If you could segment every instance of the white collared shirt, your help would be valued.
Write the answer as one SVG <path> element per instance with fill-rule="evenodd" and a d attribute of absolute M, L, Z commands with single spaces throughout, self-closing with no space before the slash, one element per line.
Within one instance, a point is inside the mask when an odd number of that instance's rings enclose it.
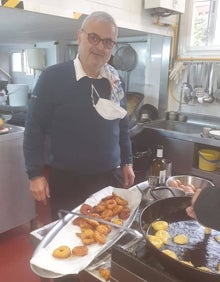
<path fill-rule="evenodd" d="M 117 72 L 113 67 L 106 63 L 101 69 L 100 72 L 99 77 L 98 75 L 97 79 L 105 78 L 109 80 L 111 87 L 111 95 L 110 99 L 118 104 L 120 103 L 120 101 L 124 96 L 124 91 L 121 85 L 121 82 L 119 76 Z M 79 58 L 78 54 L 75 59 L 73 61 L 75 69 L 76 80 L 78 81 L 82 78 L 87 76 L 88 77 L 89 77 L 84 70 L 81 63 L 79 59 Z"/>
<path fill-rule="evenodd" d="M 76 75 L 76 80 L 78 81 L 82 78 L 86 76 L 89 77 L 84 70 L 81 63 L 79 59 L 79 56 L 77 55 L 73 62 L 74 62 L 75 71 Z M 107 78 L 107 75 L 104 67 L 102 67 L 100 71 L 100 73 L 98 77 L 96 78 L 99 79 L 103 78 Z"/>

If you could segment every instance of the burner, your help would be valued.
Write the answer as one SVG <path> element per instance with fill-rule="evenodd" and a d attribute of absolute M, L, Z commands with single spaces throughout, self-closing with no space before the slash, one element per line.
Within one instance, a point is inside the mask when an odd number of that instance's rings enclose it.
<path fill-rule="evenodd" d="M 187 282 L 182 280 L 181 280 L 174 276 L 164 268 L 164 266 L 158 261 L 156 257 L 153 253 L 146 245 L 145 239 L 142 239 L 135 242 L 134 236 L 132 240 L 132 234 L 127 234 L 121 238 L 118 243 L 113 247 L 112 252 L 112 263 L 111 270 L 113 281 L 118 281 L 122 282 L 125 276 L 127 282 L 134 281 L 138 281 L 137 276 L 142 280 L 139 281 L 154 282 L 162 281 L 165 282 Z M 134 222 L 132 226 L 137 228 L 138 222 Z M 134 243 L 129 245 L 129 241 Z"/>
<path fill-rule="evenodd" d="M 175 277 L 171 274 L 165 270 L 165 269 L 156 258 L 146 247 L 143 241 L 137 244 L 137 248 L 135 253 L 131 253 L 116 246 L 112 249 L 111 272 L 111 276 L 113 277 L 113 281 L 123 282 L 124 277 L 126 277 L 126 282 L 140 281 L 153 282 L 163 281 L 164 282 L 186 282 Z"/>

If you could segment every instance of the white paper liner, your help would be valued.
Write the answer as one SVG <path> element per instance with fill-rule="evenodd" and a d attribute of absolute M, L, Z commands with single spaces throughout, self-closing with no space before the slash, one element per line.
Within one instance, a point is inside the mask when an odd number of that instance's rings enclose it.
<path fill-rule="evenodd" d="M 73 246 L 82 245 L 81 239 L 74 233 L 80 232 L 80 228 L 72 224 L 72 218 L 60 231 L 45 248 L 41 248 L 38 252 L 33 255 L 30 262 L 33 271 L 35 271 L 35 266 L 47 271 L 52 272 L 63 275 L 76 274 L 87 267 L 98 254 L 103 250 L 109 248 L 120 238 L 122 233 L 119 229 L 113 228 L 111 232 L 107 238 L 107 243 L 103 245 L 96 243 L 88 246 L 89 251 L 87 256 L 82 257 L 78 257 L 72 256 L 66 259 L 58 259 L 53 257 L 52 253 L 54 249 L 62 245 L 68 245 L 72 250 Z M 131 212 L 129 219 L 124 222 L 124 226 L 128 227 L 131 225 L 134 218 L 132 216 L 135 212 L 139 205 L 141 201 L 141 193 L 137 188 L 133 189 L 125 189 L 115 188 L 110 186 L 103 189 L 89 197 L 85 202 L 93 206 L 97 205 L 101 199 L 107 196 L 112 194 L 113 191 L 128 201 L 128 207 L 130 208 Z M 54 278 L 53 273 L 47 275 L 43 274 L 42 276 L 50 277 Z M 80 206 L 72 211 L 79 212 Z M 41 276 L 41 273 L 37 273 L 39 275 Z"/>

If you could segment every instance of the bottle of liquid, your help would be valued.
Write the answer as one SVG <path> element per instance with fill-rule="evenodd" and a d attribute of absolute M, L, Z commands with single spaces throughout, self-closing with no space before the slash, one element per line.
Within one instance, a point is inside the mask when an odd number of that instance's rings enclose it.
<path fill-rule="evenodd" d="M 158 144 L 157 149 L 156 157 L 153 159 L 151 167 L 151 176 L 156 176 L 157 178 L 157 185 L 161 185 L 159 186 L 165 185 L 166 171 L 166 163 L 163 157 L 163 146 Z"/>

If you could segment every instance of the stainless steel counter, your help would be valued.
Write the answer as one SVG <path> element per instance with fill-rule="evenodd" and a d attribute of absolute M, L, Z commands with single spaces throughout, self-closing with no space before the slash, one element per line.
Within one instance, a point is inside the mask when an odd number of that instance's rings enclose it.
<path fill-rule="evenodd" d="M 188 141 L 190 141 L 196 143 L 204 144 L 204 145 L 220 147 L 220 140 L 216 139 L 215 138 L 210 136 L 206 137 L 203 134 L 203 128 L 205 127 L 216 128 L 220 128 L 220 120 L 219 118 L 219 122 L 218 127 L 216 123 L 211 124 L 210 122 L 203 120 L 203 124 L 199 123 L 185 122 L 174 121 L 164 120 L 157 121 L 147 122 L 142 125 L 144 129 L 153 129 L 156 131 L 158 131 L 165 136 L 172 138 Z"/>
<path fill-rule="evenodd" d="M 29 190 L 29 183 L 25 171 L 22 146 L 23 146 L 23 134 L 24 128 L 6 124 L 10 129 L 9 133 L 7 133 L 0 135 L 0 156 L 1 160 L 0 165 L 0 177 L 1 181 L 0 192 L 0 233 L 4 232 L 15 227 L 30 221 L 35 218 L 35 203 L 30 191 Z"/>

